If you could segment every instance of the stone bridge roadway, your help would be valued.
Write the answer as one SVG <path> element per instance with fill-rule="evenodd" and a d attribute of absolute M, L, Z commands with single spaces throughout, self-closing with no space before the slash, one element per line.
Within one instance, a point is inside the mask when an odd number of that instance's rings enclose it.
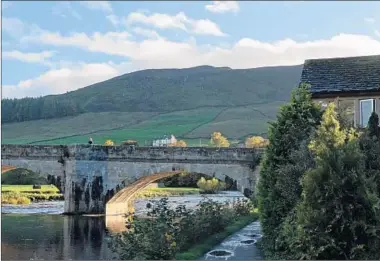
<path fill-rule="evenodd" d="M 47 177 L 50 183 L 57 185 L 64 194 L 65 200 L 64 212 L 68 214 L 105 214 L 109 215 L 125 213 L 129 207 L 128 200 L 137 191 L 144 188 L 154 181 L 183 172 L 200 173 L 223 180 L 227 176 L 235 181 L 239 190 L 247 194 L 251 193 L 258 179 L 257 163 L 263 151 L 259 150 L 242 148 L 177 148 L 118 146 L 81 145 L 70 146 L 54 145 L 2 145 L 2 166 L 6 166 L 2 171 L 13 167 L 20 168 L 26 168 L 38 173 L 43 176 Z"/>

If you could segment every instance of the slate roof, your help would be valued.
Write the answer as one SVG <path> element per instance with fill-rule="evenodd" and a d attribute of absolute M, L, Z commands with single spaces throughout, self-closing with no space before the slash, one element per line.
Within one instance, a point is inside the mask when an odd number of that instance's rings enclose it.
<path fill-rule="evenodd" d="M 312 94 L 351 92 L 357 92 L 380 91 L 380 55 L 375 55 L 371 56 L 364 56 L 340 58 L 318 59 L 311 59 L 305 61 L 301 77 L 301 82 L 310 84 Z"/>

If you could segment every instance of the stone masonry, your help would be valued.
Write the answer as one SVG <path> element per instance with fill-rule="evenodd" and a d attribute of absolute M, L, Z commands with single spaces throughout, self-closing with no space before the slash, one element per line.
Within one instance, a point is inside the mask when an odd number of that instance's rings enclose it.
<path fill-rule="evenodd" d="M 236 183 L 239 190 L 245 193 L 250 192 L 257 182 L 258 176 L 255 166 L 262 152 L 253 149 L 237 148 L 178 148 L 172 147 L 168 148 L 119 146 L 79 145 L 72 146 L 52 145 L 2 145 L 2 165 L 14 166 L 18 168 L 27 168 L 48 178 L 52 183 L 57 185 L 65 195 L 65 214 L 104 214 L 106 203 L 116 194 L 125 187 L 137 181 L 141 178 L 155 174 L 174 172 L 180 170 L 192 173 L 201 173 L 224 180 L 226 176 L 233 179 Z"/>

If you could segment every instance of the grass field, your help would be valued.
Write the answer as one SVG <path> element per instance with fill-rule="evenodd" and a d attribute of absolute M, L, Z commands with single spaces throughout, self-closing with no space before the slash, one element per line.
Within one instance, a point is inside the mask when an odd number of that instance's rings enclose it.
<path fill-rule="evenodd" d="M 37 192 L 38 193 L 59 193 L 59 189 L 53 185 L 41 185 L 41 189 L 33 189 L 33 185 L 1 185 L 2 193 L 10 192 L 23 193 L 33 193 Z"/>
<path fill-rule="evenodd" d="M 33 201 L 48 200 L 63 200 L 63 195 L 59 192 L 58 188 L 52 185 L 42 185 L 40 189 L 33 189 L 33 185 L 2 185 L 1 188 L 2 189 L 1 194 L 1 204 L 29 204 Z"/>
<path fill-rule="evenodd" d="M 253 135 L 265 135 L 268 126 L 267 122 L 274 118 L 281 102 L 274 103 L 230 108 L 214 107 L 197 109 L 161 114 L 146 112 L 137 112 L 133 113 L 117 112 L 88 113 L 73 117 L 68 117 L 60 119 L 41 120 L 7 124 L 3 124 L 2 131 L 2 142 L 8 144 L 80 144 L 86 143 L 91 136 L 96 144 L 103 144 L 107 139 L 111 139 L 117 144 L 129 139 L 137 140 L 141 146 L 149 145 L 152 140 L 161 136 L 173 134 L 178 138 L 185 140 L 189 146 L 208 146 L 212 132 L 219 131 L 230 139 L 230 143 L 243 141 L 246 136 Z"/>

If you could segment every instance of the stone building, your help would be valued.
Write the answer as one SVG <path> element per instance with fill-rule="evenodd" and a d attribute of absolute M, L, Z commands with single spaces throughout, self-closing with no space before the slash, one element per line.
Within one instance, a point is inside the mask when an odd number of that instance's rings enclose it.
<path fill-rule="evenodd" d="M 374 55 L 372 56 L 349 57 L 343 58 L 313 59 L 305 61 L 301 77 L 301 82 L 309 84 L 311 88 L 312 97 L 316 102 L 320 103 L 324 106 L 331 102 L 336 102 L 339 110 L 343 110 L 351 124 L 356 127 L 363 127 L 367 126 L 370 115 L 374 111 L 380 115 L 380 55 Z"/>

